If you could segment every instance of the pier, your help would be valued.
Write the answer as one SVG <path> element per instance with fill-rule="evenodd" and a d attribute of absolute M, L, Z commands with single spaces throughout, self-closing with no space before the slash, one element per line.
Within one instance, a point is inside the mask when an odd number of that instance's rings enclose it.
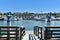
<path fill-rule="evenodd" d="M 45 29 L 44 31 L 42 30 L 42 27 L 39 27 L 39 26 L 34 26 L 34 31 L 28 31 L 28 32 L 26 32 L 26 35 L 23 37 L 23 40 L 60 40 L 60 26 L 46 26 L 46 27 L 44 27 Z M 43 39 L 43 37 L 45 38 Z M 44 33 L 43 32 L 44 32 Z M 44 35 L 44 36 L 43 36 Z"/>
<path fill-rule="evenodd" d="M 34 31 L 32 30 L 32 31 L 26 31 L 25 27 L 18 27 L 18 26 L 0 26 L 0 40 L 59 40 L 60 39 L 60 26 L 46 26 L 46 27 L 44 27 L 46 29 L 43 31 L 42 29 L 44 28 L 38 26 L 34 26 Z M 43 33 L 43 32 L 45 32 Z M 43 38 L 44 37 L 44 39 Z M 44 36 L 43 36 L 44 35 Z"/>
<path fill-rule="evenodd" d="M 54 29 L 54 28 L 60 28 L 60 27 L 57 26 L 55 27 L 54 25 L 53 27 L 51 26 L 51 23 L 53 23 L 52 21 L 54 20 L 50 20 L 51 19 L 50 16 L 48 16 L 47 21 L 35 21 L 35 20 L 29 20 L 29 19 L 28 20 L 21 20 L 21 21 L 12 21 L 10 19 L 11 18 L 11 12 L 10 12 L 7 14 L 7 21 L 3 21 L 0 23 L 1 24 L 3 25 L 6 22 L 6 24 L 4 26 L 0 26 L 0 40 L 53 40 L 53 38 L 60 38 L 60 36 L 55 36 L 54 37 L 52 35 L 58 35 L 59 34 L 60 35 L 58 32 L 60 32 L 60 30 L 50 30 L 52 28 Z M 56 31 L 57 33 L 52 33 Z M 38 17 L 40 17 L 39 15 Z M 46 17 L 46 16 L 43 16 Z M 46 28 L 45 25 L 46 25 Z M 55 23 L 54 23 L 56 25 Z M 13 26 L 13 25 L 15 25 Z M 23 25 L 21 26 L 21 25 Z M 38 25 L 40 25 L 38 26 Z M 47 26 L 49 26 L 47 27 Z M 30 30 L 28 31 L 28 30 Z M 27 16 L 26 16 L 27 17 Z M 6 25 L 6 26 L 5 26 Z"/>

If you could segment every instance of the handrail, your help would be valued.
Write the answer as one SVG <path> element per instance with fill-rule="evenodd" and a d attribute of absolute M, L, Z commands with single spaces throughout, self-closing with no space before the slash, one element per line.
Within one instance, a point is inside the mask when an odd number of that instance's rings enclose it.
<path fill-rule="evenodd" d="M 34 28 L 34 33 L 37 37 L 38 36 L 39 39 L 42 39 L 42 27 L 36 26 Z M 40 38 L 40 36 L 41 36 L 41 37 Z"/>
<path fill-rule="evenodd" d="M 12 38 L 15 38 L 17 40 L 19 39 L 18 35 L 19 35 L 19 30 L 18 29 L 19 27 L 16 26 L 0 26 L 0 40 L 2 40 L 3 38 L 6 38 L 6 40 L 9 40 L 12 39 L 13 40 Z M 13 37 L 12 35 L 14 35 Z M 11 29 L 14 28 L 14 29 Z M 6 36 L 3 36 L 6 35 Z M 5 29 L 6 28 L 6 29 Z M 5 40 L 5 39 L 4 39 Z"/>
<path fill-rule="evenodd" d="M 45 40 L 47 40 L 53 38 L 60 38 L 60 35 L 59 37 L 60 33 L 59 34 L 60 30 L 60 27 L 58 26 L 46 26 L 45 29 Z M 53 35 L 54 35 L 54 36 L 53 37 Z M 55 36 L 56 35 L 58 36 Z"/>
<path fill-rule="evenodd" d="M 19 37 L 20 37 L 20 40 L 22 40 L 23 36 L 25 35 L 25 27 L 22 28 L 22 27 L 17 27 L 17 26 L 0 26 L 0 40 L 2 40 L 3 38 L 6 38 L 6 40 L 10 40 L 11 39 L 11 40 L 19 40 Z M 3 35 L 6 35 L 6 37 L 3 37 Z M 14 35 L 14 37 L 11 36 L 11 35 Z M 19 36 L 19 32 L 20 32 L 20 36 Z M 19 29 L 20 29 L 20 30 Z M 10 36 L 11 36 L 11 37 Z M 14 39 L 13 39 L 14 38 Z"/>
<path fill-rule="evenodd" d="M 21 28 L 23 27 L 20 27 L 20 40 L 22 40 L 22 39 L 25 34 L 25 27 Z"/>

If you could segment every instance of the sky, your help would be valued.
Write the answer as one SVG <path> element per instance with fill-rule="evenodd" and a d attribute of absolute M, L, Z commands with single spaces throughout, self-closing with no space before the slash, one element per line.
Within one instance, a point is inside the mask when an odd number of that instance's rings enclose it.
<path fill-rule="evenodd" d="M 60 12 L 60 0 L 0 0 L 0 12 L 37 12 L 35 13 L 40 12 L 38 13 L 43 12 Z"/>

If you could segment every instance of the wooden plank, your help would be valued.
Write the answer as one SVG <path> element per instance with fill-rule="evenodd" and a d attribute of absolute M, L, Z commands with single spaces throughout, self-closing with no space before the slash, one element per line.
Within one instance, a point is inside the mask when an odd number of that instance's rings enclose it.
<path fill-rule="evenodd" d="M 0 26 L 0 34 L 0 39 L 3 38 L 7 38 L 7 40 L 10 40 L 10 38 L 16 38 L 16 40 L 18 40 L 19 36 L 18 38 L 19 33 L 18 28 L 20 27 L 14 26 Z M 7 32 L 6 36 L 7 34 L 7 37 L 2 37 L 3 33 L 2 35 L 1 32 Z M 10 37 L 10 35 L 16 35 L 16 37 Z M 8 29 L 13 28 L 17 30 L 10 30 Z M 7 28 L 7 30 L 5 30 L 1 29 L 2 28 Z M 9 33 L 11 32 L 16 32 L 14 33 Z"/>
<path fill-rule="evenodd" d="M 17 26 L 0 26 L 0 28 L 20 28 Z"/>
<path fill-rule="evenodd" d="M 60 28 L 60 26 L 47 26 L 44 28 Z"/>
<path fill-rule="evenodd" d="M 48 26 L 46 27 L 45 28 L 45 32 L 46 30 L 45 35 L 45 40 L 47 40 L 51 38 L 60 38 L 59 34 L 60 36 L 60 33 L 57 32 L 60 32 L 60 26 Z M 51 35 L 58 35 L 53 37 L 54 36 Z M 55 28 L 56 28 L 56 29 L 55 30 Z M 52 29 L 54 30 L 51 30 Z M 56 32 L 58 33 L 55 33 Z"/>

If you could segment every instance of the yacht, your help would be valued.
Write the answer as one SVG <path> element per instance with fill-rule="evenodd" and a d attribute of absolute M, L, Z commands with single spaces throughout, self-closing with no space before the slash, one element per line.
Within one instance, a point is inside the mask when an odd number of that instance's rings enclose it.
<path fill-rule="evenodd" d="M 50 19 L 53 21 L 60 21 L 60 17 L 55 17 L 57 18 L 53 17 Z"/>
<path fill-rule="evenodd" d="M 43 17 L 34 17 L 34 20 L 39 21 L 45 21 L 45 18 Z"/>

